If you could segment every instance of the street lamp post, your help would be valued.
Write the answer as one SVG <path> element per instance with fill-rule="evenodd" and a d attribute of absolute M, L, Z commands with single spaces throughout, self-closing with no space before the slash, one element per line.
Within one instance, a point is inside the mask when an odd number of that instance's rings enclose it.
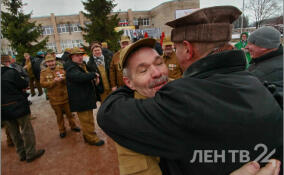
<path fill-rule="evenodd" d="M 243 1 L 242 13 L 241 24 L 241 34 L 243 29 L 243 25 L 244 11 L 244 0 Z"/>

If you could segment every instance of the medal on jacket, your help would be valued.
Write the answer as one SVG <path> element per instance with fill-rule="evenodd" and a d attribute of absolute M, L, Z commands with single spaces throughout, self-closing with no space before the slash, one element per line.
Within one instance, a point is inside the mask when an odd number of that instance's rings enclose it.
<path fill-rule="evenodd" d="M 64 78 L 64 74 L 58 71 L 59 72 L 56 72 L 57 77 L 62 78 Z"/>
<path fill-rule="evenodd" d="M 47 81 L 49 81 L 53 80 L 53 75 L 47 75 L 46 77 Z"/>

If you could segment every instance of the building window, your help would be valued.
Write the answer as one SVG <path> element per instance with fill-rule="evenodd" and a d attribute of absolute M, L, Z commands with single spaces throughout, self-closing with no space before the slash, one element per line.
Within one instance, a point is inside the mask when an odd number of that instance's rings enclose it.
<path fill-rule="evenodd" d="M 65 33 L 69 32 L 69 28 L 68 24 L 59 24 L 58 23 L 57 28 L 58 33 Z"/>
<path fill-rule="evenodd" d="M 145 26 L 149 26 L 150 25 L 150 21 L 149 18 L 143 18 L 142 21 L 142 25 Z"/>
<path fill-rule="evenodd" d="M 53 50 L 53 51 L 57 52 L 56 45 L 53 41 L 52 43 L 47 43 L 46 48 L 49 49 Z"/>
<path fill-rule="evenodd" d="M 81 29 L 78 27 L 81 25 L 77 24 L 59 24 L 58 23 L 57 28 L 58 33 L 62 33 L 75 32 L 81 32 Z"/>
<path fill-rule="evenodd" d="M 64 50 L 67 48 L 81 47 L 81 44 L 83 44 L 83 41 L 81 40 L 61 40 L 60 44 L 63 51 Z"/>
<path fill-rule="evenodd" d="M 54 32 L 54 30 L 52 26 L 43 26 L 43 35 L 52 35 Z"/>
<path fill-rule="evenodd" d="M 61 40 L 60 44 L 63 51 L 64 50 L 67 48 L 73 48 L 72 41 L 70 40 Z"/>
<path fill-rule="evenodd" d="M 138 26 L 139 24 L 138 19 L 134 19 L 133 22 L 134 26 Z"/>
<path fill-rule="evenodd" d="M 81 28 L 79 26 L 81 25 L 77 24 L 70 24 L 70 28 L 71 32 L 81 32 Z"/>
<path fill-rule="evenodd" d="M 81 44 L 83 44 L 83 41 L 81 40 L 72 40 L 72 43 L 73 47 L 81 47 Z"/>
<path fill-rule="evenodd" d="M 128 26 L 128 20 L 126 19 L 122 19 L 124 20 L 120 20 L 119 25 L 120 26 Z"/>

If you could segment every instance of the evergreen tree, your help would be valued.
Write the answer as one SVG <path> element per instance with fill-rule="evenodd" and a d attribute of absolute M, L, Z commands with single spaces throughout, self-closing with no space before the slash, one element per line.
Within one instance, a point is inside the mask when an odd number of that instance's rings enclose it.
<path fill-rule="evenodd" d="M 44 49 L 48 39 L 47 37 L 39 41 L 39 39 L 43 31 L 41 25 L 36 26 L 35 22 L 30 22 L 31 14 L 24 14 L 21 8 L 22 8 L 23 4 L 21 0 L 4 0 L 3 3 L 7 10 L 7 12 L 2 11 L 1 28 L 1 32 L 4 38 L 9 39 L 12 49 L 17 52 L 16 61 L 21 62 L 23 58 L 23 54 L 26 52 L 30 53 L 31 55 L 35 55 L 36 52 Z"/>
<path fill-rule="evenodd" d="M 119 44 L 120 36 L 121 36 L 123 32 L 116 32 L 113 28 L 117 27 L 120 19 L 116 16 L 118 15 L 110 15 L 112 9 L 117 5 L 113 3 L 113 0 L 87 0 L 86 2 L 82 2 L 87 13 L 83 13 L 86 18 L 90 20 L 91 23 L 85 24 L 85 27 L 81 29 L 84 31 L 83 37 L 86 42 L 90 44 L 95 41 L 103 42 L 104 41 L 108 42 L 109 48 L 114 51 L 117 51 L 119 48 Z"/>

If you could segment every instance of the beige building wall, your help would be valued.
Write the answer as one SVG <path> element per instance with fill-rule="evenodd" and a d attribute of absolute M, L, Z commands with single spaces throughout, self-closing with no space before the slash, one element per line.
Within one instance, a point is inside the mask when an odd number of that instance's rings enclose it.
<path fill-rule="evenodd" d="M 111 15 L 117 14 L 121 21 L 127 21 L 129 25 L 134 25 L 134 21 L 140 19 L 149 19 L 149 25 L 140 25 L 139 29 L 155 28 L 159 28 L 161 32 L 165 32 L 166 36 L 170 36 L 170 27 L 166 26 L 165 23 L 175 19 L 175 14 L 176 10 L 189 9 L 194 9 L 200 7 L 200 0 L 174 0 L 167 2 L 163 3 L 156 7 L 148 11 L 133 11 L 130 9 L 124 12 L 112 12 Z M 57 30 L 58 25 L 74 24 L 78 24 L 84 26 L 88 20 L 84 16 L 81 11 L 79 14 L 73 15 L 56 16 L 55 14 L 51 13 L 50 16 L 32 18 L 31 21 L 35 21 L 37 25 L 40 24 L 44 27 L 51 28 L 47 30 L 53 29 L 52 33 L 48 33 L 43 34 L 41 38 L 48 37 L 49 39 L 47 46 L 49 48 L 55 49 L 57 53 L 62 53 L 67 46 L 70 47 L 76 46 L 72 42 L 79 42 L 85 45 L 87 45 L 83 38 L 82 31 L 70 32 L 61 33 L 61 32 Z M 3 45 L 7 45 L 6 41 Z"/>
<path fill-rule="evenodd" d="M 81 12 L 77 15 L 73 15 L 55 16 L 52 12 L 50 16 L 46 17 L 42 17 L 32 18 L 31 20 L 36 22 L 36 24 L 40 24 L 45 27 L 49 26 L 53 28 L 53 33 L 48 35 L 42 35 L 42 38 L 47 37 L 49 38 L 48 44 L 55 44 L 57 53 L 61 53 L 64 51 L 61 44 L 63 42 L 78 40 L 82 41 L 83 44 L 86 44 L 83 39 L 83 36 L 81 31 L 60 33 L 57 29 L 58 25 L 73 24 L 77 24 L 82 26 L 87 21 L 86 19 Z"/>
<path fill-rule="evenodd" d="M 200 1 L 194 0 L 186 0 L 184 1 L 173 1 L 165 3 L 162 4 L 152 9 L 150 12 L 151 17 L 152 21 L 152 26 L 155 28 L 160 28 L 163 33 L 164 31 L 166 36 L 170 36 L 171 27 L 165 25 L 165 23 L 171 21 L 175 19 L 176 10 L 194 9 L 199 8 L 200 8 Z"/>

